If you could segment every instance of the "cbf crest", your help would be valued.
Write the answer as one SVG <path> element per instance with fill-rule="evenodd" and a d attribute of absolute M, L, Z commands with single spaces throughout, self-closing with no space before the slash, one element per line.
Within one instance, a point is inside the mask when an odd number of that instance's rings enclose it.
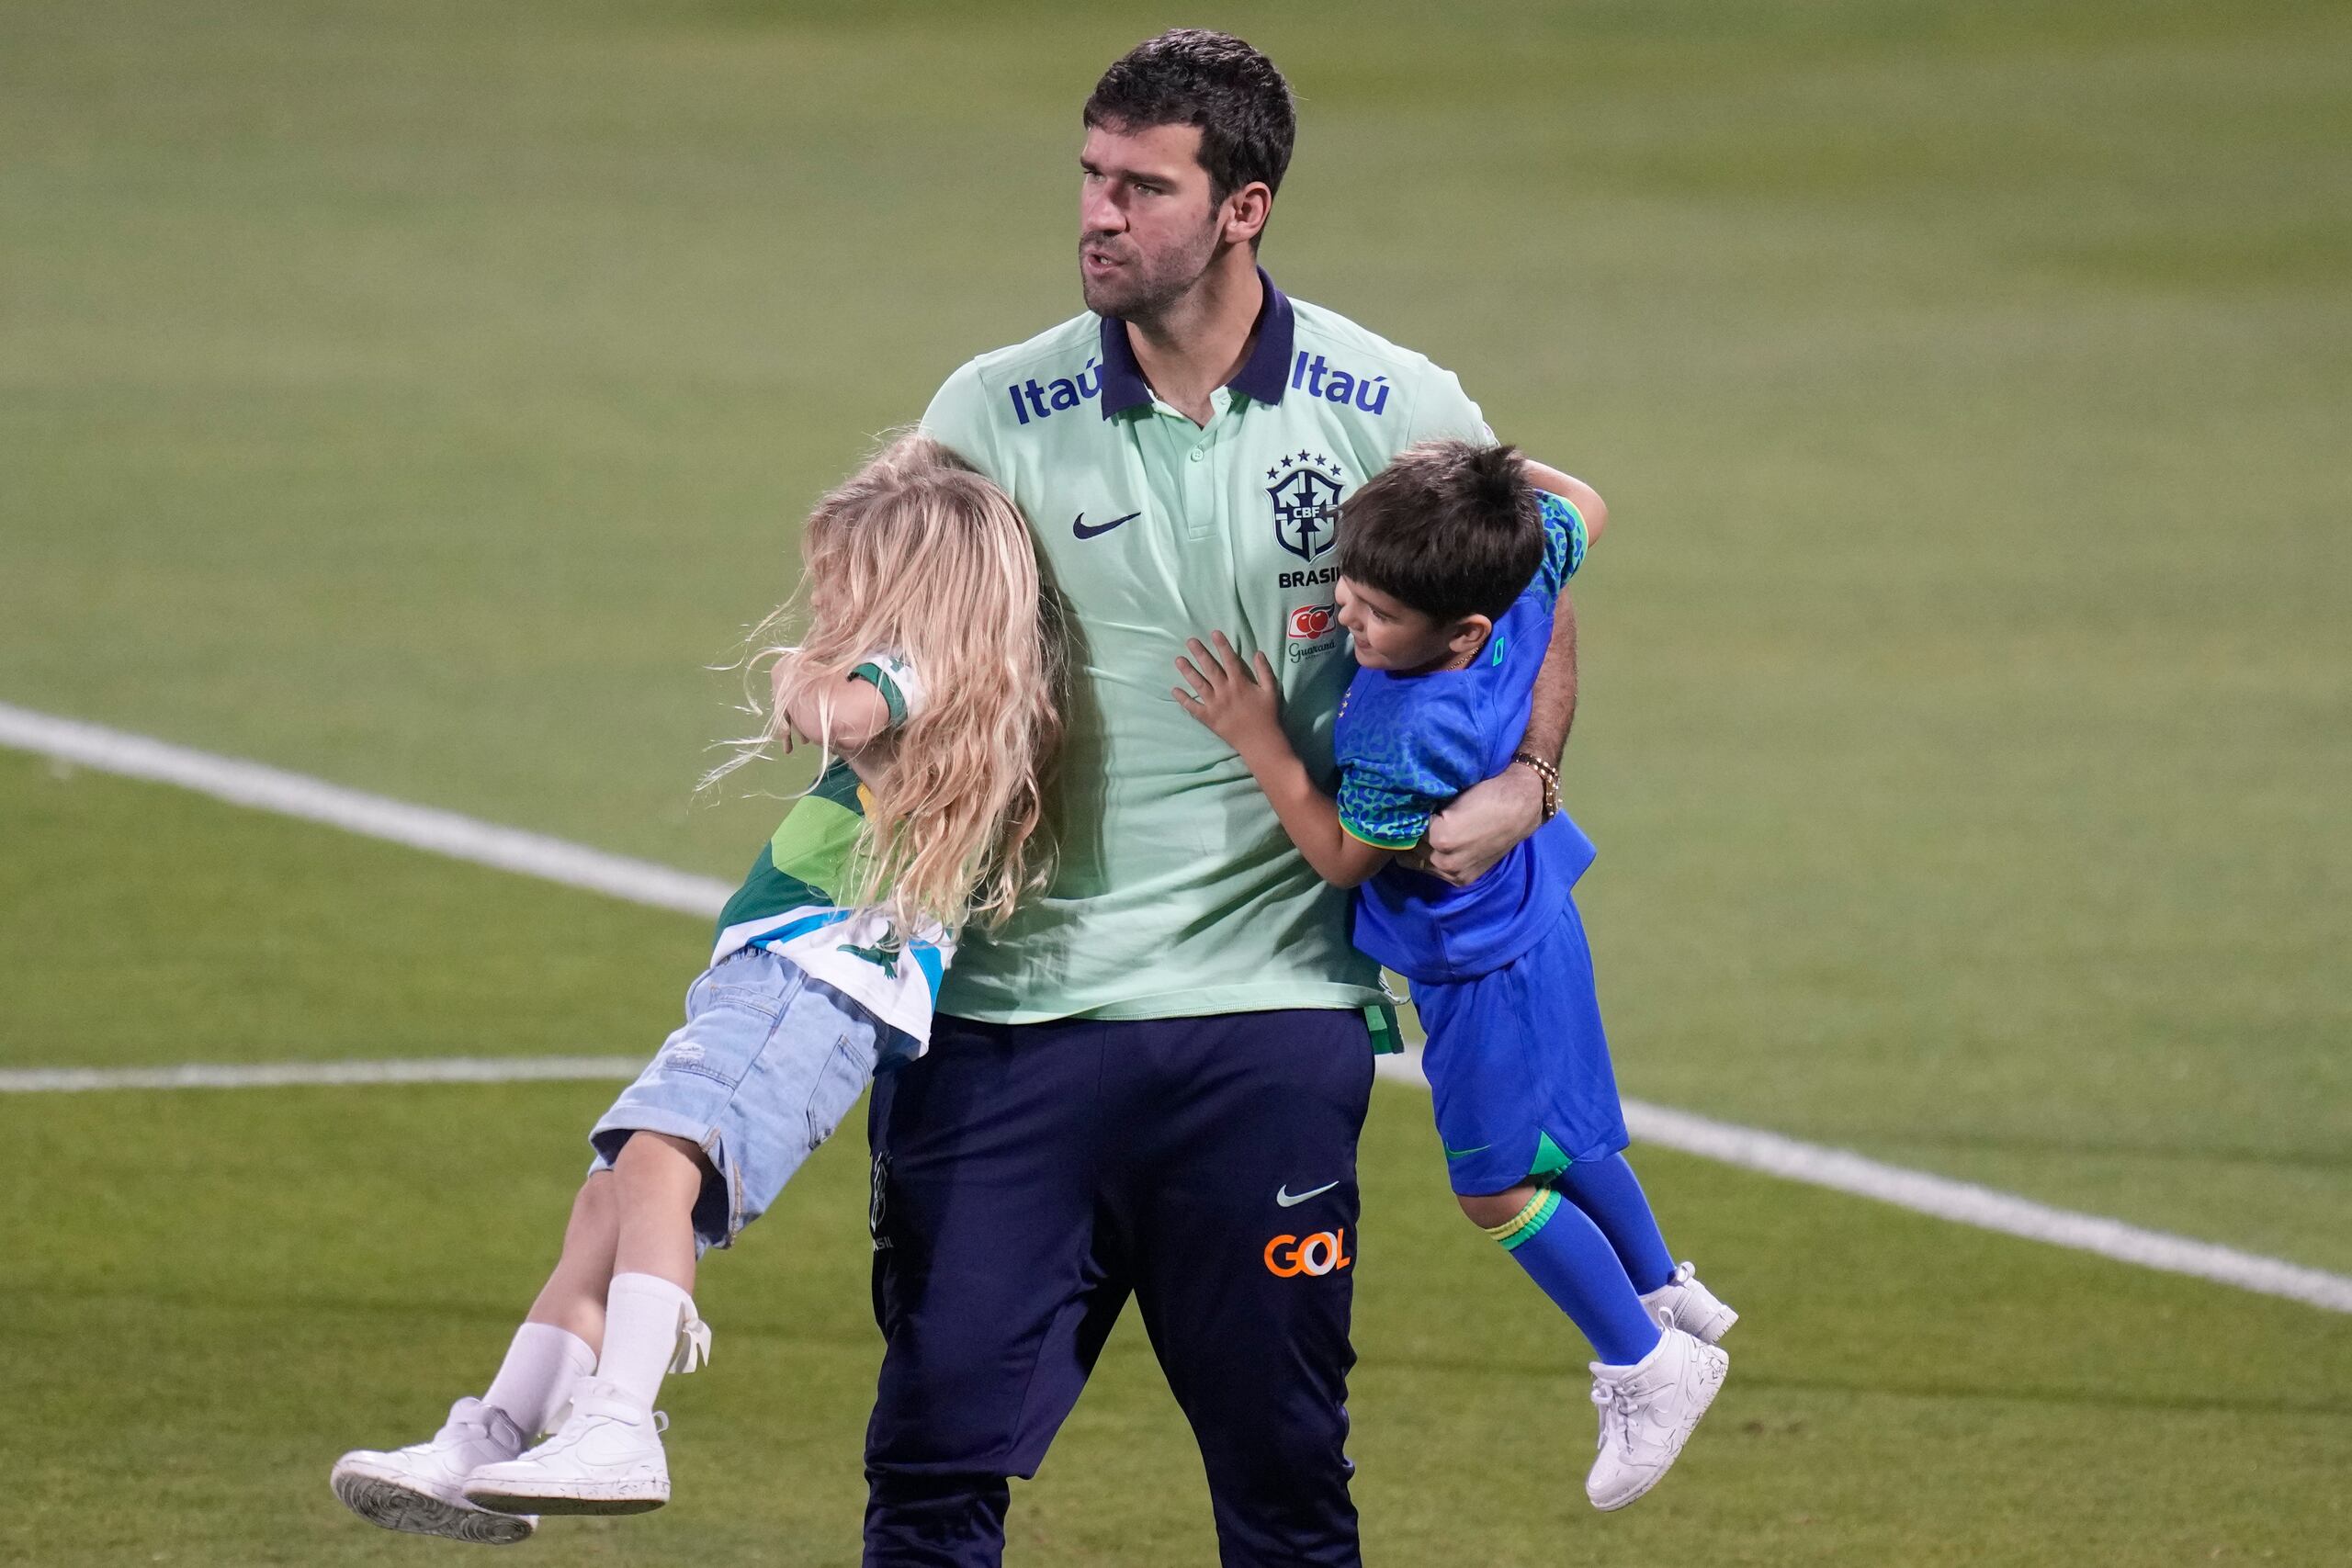
<path fill-rule="evenodd" d="M 1346 475 L 1340 465 L 1324 455 L 1304 451 L 1284 455 L 1266 471 L 1276 537 L 1283 549 L 1310 562 L 1327 554 L 1335 547 L 1340 501 Z"/>

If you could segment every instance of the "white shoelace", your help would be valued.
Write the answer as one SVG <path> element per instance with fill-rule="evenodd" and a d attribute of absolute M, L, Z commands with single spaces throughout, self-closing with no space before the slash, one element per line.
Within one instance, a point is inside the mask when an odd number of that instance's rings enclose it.
<path fill-rule="evenodd" d="M 1632 1449 L 1631 1409 L 1629 1403 L 1616 1397 L 1613 1386 L 1596 1380 L 1589 1396 L 1598 1408 L 1600 1428 L 1596 1448 L 1608 1449 L 1611 1416 L 1615 1416 L 1620 1429 L 1622 1448 L 1630 1454 Z"/>

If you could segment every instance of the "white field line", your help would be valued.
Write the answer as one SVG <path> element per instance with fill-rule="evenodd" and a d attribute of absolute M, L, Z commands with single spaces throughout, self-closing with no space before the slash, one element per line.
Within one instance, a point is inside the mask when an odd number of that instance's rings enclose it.
<path fill-rule="evenodd" d="M 1636 1140 L 1760 1173 L 1869 1199 L 1967 1225 L 2042 1242 L 2160 1271 L 2192 1276 L 2343 1313 L 2352 1313 L 2352 1278 L 2084 1213 L 2057 1208 L 1986 1187 L 1883 1163 L 1857 1154 L 1629 1099 L 1623 1107 L 1629 1130 Z M 1426 1087 L 1416 1055 L 1381 1056 L 1376 1066 L 1385 1078 Z"/>
<path fill-rule="evenodd" d="M 677 912 L 714 919 L 734 889 L 732 885 L 438 809 L 409 804 L 259 764 L 0 704 L 0 744 L 122 776 L 174 784 L 227 802 L 336 827 L 350 832 Z"/>
<path fill-rule="evenodd" d="M 180 1064 L 150 1068 L 47 1068 L 0 1070 L 0 1093 L 90 1092 L 98 1090 L 220 1089 L 442 1083 L 488 1084 L 529 1081 L 623 1080 L 634 1078 L 645 1064 L 643 1056 L 573 1055 L 566 1056 L 423 1058 L 232 1064 Z"/>
<path fill-rule="evenodd" d="M 707 919 L 716 914 L 733 889 L 723 883 L 545 837 L 360 792 L 266 766 L 0 704 L 0 744 L 113 773 L 179 785 L 232 803 L 314 821 L 455 858 Z M 2026 1200 L 2014 1195 L 1673 1109 L 1627 1101 L 1628 1126 L 1637 1139 L 1769 1175 L 1878 1201 L 1941 1219 L 2352 1314 L 2352 1278 Z M 628 1078 L 641 1065 L 638 1057 L 575 1056 L 183 1066 L 130 1069 L 28 1069 L 0 1072 L 0 1093 L 277 1086 Z M 1381 1057 L 1382 1077 L 1426 1088 L 1416 1055 Z"/>

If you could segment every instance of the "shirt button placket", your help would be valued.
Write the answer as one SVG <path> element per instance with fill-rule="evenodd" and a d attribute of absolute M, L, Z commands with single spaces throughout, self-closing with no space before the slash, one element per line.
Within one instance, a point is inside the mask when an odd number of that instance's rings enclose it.
<path fill-rule="evenodd" d="M 1188 538 L 1199 539 L 1211 536 L 1216 525 L 1216 510 L 1213 498 L 1204 486 L 1206 476 L 1196 468 L 1188 473 L 1183 482 Z M 1205 459 L 1215 421 L 1208 428 L 1192 429 L 1187 422 L 1189 439 L 1188 462 L 1193 465 L 1202 464 Z"/>

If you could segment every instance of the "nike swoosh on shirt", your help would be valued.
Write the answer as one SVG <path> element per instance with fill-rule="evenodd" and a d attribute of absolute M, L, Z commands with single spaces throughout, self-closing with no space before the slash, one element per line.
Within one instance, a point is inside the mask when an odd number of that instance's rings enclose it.
<path fill-rule="evenodd" d="M 1338 1187 L 1339 1182 L 1334 1181 L 1295 1195 L 1288 1193 L 1286 1184 L 1279 1188 L 1276 1200 L 1278 1206 L 1290 1207 Z"/>
<path fill-rule="evenodd" d="M 1085 525 L 1083 512 L 1078 514 L 1073 524 L 1073 536 L 1080 540 L 1089 539 L 1108 532 L 1140 515 L 1139 510 L 1091 527 Z"/>
<path fill-rule="evenodd" d="M 1444 1148 L 1444 1155 L 1449 1160 L 1465 1157 L 1488 1149 L 1494 1146 L 1490 1144 L 1459 1150 L 1449 1147 Z"/>

